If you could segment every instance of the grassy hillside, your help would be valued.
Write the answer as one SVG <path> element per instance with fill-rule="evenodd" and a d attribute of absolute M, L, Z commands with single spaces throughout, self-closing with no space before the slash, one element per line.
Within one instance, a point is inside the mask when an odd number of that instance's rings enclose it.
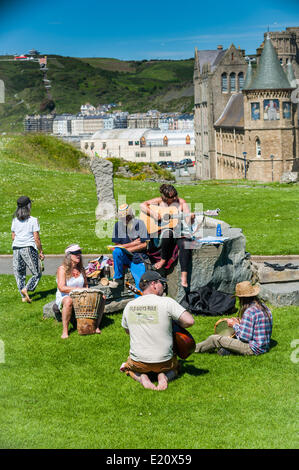
<path fill-rule="evenodd" d="M 83 247 L 85 253 L 105 253 L 111 238 L 113 220 L 102 238 L 97 237 L 95 212 L 97 205 L 96 189 L 93 175 L 79 168 L 78 159 L 82 154 L 70 146 L 47 136 L 26 136 L 0 137 L 0 199 L 2 203 L 0 223 L 0 253 L 11 253 L 11 240 L 10 231 L 12 215 L 15 209 L 16 199 L 23 194 L 30 196 L 34 201 L 32 214 L 40 219 L 41 233 L 45 253 L 62 253 L 67 245 L 76 241 Z M 297 210 L 299 197 L 299 186 L 275 183 L 263 184 L 244 181 L 218 181 L 200 182 L 194 185 L 177 185 L 180 196 L 186 199 L 193 210 L 196 203 L 202 203 L 204 210 L 221 208 L 220 218 L 233 226 L 242 228 L 247 240 L 246 249 L 253 254 L 298 254 L 298 242 L 299 222 Z M 114 191 L 116 202 L 120 197 L 125 197 L 128 203 L 139 209 L 139 203 L 159 195 L 159 183 L 114 178 Z"/>
<path fill-rule="evenodd" d="M 122 61 L 114 59 L 88 58 L 75 58 L 50 55 L 48 59 L 48 77 L 51 81 L 51 93 L 56 106 L 56 113 L 78 113 L 82 104 L 89 102 L 95 105 L 112 102 L 117 103 L 122 110 L 130 112 L 145 111 L 150 108 L 162 111 L 192 111 L 193 105 L 193 59 L 176 61 Z M 31 114 L 40 113 L 42 103 L 47 97 L 42 79 L 43 75 L 37 62 L 26 62 L 4 61 L 2 56 L 0 62 L 0 78 L 4 81 L 6 90 L 5 103 L 0 105 L 0 131 L 21 131 L 23 127 L 23 118 L 27 113 Z"/>

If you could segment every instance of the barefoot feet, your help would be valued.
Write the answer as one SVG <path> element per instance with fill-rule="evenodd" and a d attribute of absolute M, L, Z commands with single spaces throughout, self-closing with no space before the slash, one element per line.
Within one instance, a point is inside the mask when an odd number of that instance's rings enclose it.
<path fill-rule="evenodd" d="M 166 262 L 166 260 L 161 259 L 161 260 L 156 263 L 155 262 L 154 268 L 157 270 L 161 269 L 165 264 Z"/>
<path fill-rule="evenodd" d="M 140 382 L 143 387 L 147 389 L 157 390 L 157 387 L 150 381 L 149 377 L 145 374 L 141 374 L 140 378 Z"/>
<path fill-rule="evenodd" d="M 29 296 L 26 288 L 23 288 L 21 291 L 21 292 L 23 295 L 22 301 L 25 302 L 31 303 L 32 301 Z M 24 301 L 23 299 L 23 298 L 26 299 Z"/>
<path fill-rule="evenodd" d="M 160 391 L 163 391 L 167 389 L 168 385 L 168 381 L 166 375 L 164 373 L 160 373 L 159 375 L 158 373 L 158 385 L 156 389 Z"/>

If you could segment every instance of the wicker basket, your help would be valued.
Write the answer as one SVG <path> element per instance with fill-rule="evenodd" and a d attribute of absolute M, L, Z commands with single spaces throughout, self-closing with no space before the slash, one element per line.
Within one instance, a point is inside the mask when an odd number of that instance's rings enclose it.
<path fill-rule="evenodd" d="M 73 301 L 73 305 L 77 322 L 77 329 L 79 335 L 87 335 L 94 334 L 96 330 L 97 323 L 100 324 L 101 318 L 99 318 L 99 312 L 101 303 L 102 295 L 103 295 L 100 291 L 93 289 L 86 289 L 82 290 L 75 290 L 71 291 L 70 295 Z M 104 314 L 102 312 L 101 316 Z"/>

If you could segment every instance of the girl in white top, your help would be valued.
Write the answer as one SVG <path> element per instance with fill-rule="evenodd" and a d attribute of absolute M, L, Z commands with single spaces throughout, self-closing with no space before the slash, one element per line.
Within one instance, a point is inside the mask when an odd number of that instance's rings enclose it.
<path fill-rule="evenodd" d="M 63 330 L 61 338 L 63 339 L 68 338 L 68 328 L 72 313 L 73 303 L 72 299 L 69 294 L 73 290 L 83 289 L 88 287 L 87 280 L 81 257 L 82 252 L 80 246 L 76 244 L 72 244 L 65 249 L 65 257 L 62 265 L 57 269 L 57 285 L 58 287 L 56 297 L 56 303 L 60 309 L 62 304 L 62 316 Z"/>
<path fill-rule="evenodd" d="M 20 196 L 17 201 L 17 209 L 15 212 L 11 227 L 12 236 L 13 260 L 13 269 L 19 291 L 23 302 L 31 303 L 32 301 L 28 294 L 28 291 L 34 291 L 42 275 L 38 257 L 43 261 L 45 257 L 43 251 L 39 234 L 40 228 L 39 223 L 37 218 L 31 216 L 31 200 L 26 196 Z M 32 275 L 26 285 L 26 267 L 31 271 Z"/>

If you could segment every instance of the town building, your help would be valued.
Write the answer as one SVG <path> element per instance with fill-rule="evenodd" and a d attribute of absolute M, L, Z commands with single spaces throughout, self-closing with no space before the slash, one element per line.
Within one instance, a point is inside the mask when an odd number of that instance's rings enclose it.
<path fill-rule="evenodd" d="M 54 115 L 48 114 L 50 115 L 26 115 L 25 119 L 24 120 L 24 131 L 27 132 L 37 132 L 52 133 L 53 131 L 53 127 Z"/>
<path fill-rule="evenodd" d="M 61 115 L 56 115 L 53 121 L 53 129 L 52 131 L 54 135 L 67 136 L 71 135 L 72 133 L 72 120 L 76 117 L 70 114 L 63 114 Z"/>
<path fill-rule="evenodd" d="M 165 131 L 150 129 L 114 129 L 112 130 L 101 130 L 97 132 L 90 138 L 81 140 L 81 150 L 90 156 L 122 158 L 129 161 L 154 163 L 160 161 L 169 161 L 178 162 L 185 158 L 195 159 L 194 152 L 194 131 Z"/>
<path fill-rule="evenodd" d="M 146 113 L 141 113 L 131 114 L 128 116 L 128 120 L 127 127 L 130 129 L 142 129 L 146 128 L 159 129 L 159 121 L 160 113 L 157 111 L 153 112 L 149 111 Z"/>

